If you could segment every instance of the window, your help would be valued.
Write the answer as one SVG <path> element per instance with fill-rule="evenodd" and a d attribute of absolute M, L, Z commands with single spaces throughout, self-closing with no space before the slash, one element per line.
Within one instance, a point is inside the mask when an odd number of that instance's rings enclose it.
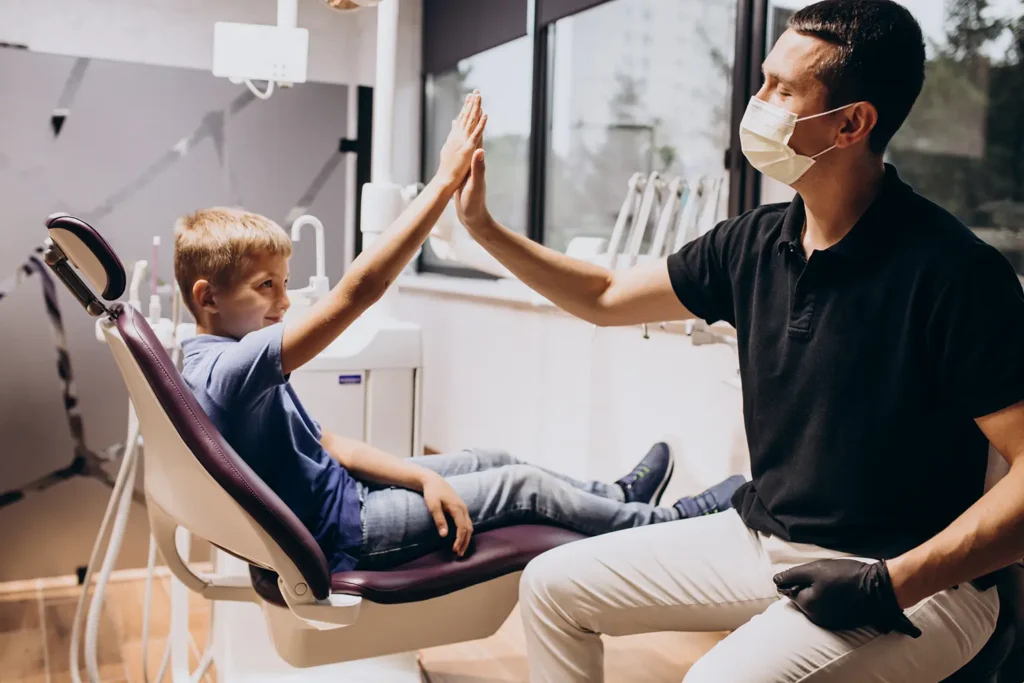
<path fill-rule="evenodd" d="M 423 177 L 426 181 L 436 172 L 440 150 L 450 130 L 451 122 L 458 114 L 466 95 L 476 89 L 480 90 L 489 117 L 484 146 L 487 156 L 488 206 L 493 216 L 509 228 L 525 234 L 527 227 L 532 78 L 532 46 L 528 37 L 522 37 L 460 61 L 455 69 L 426 78 Z M 425 266 L 440 265 L 440 261 L 427 247 L 423 257 Z"/>
<path fill-rule="evenodd" d="M 906 123 L 891 142 L 886 158 L 916 190 L 958 216 L 983 239 L 998 247 L 1024 275 L 1024 137 L 1021 124 L 1024 119 L 1024 4 L 1016 0 L 901 0 L 920 22 L 926 38 L 928 60 L 925 86 Z M 769 44 L 781 33 L 792 11 L 809 3 L 777 0 L 771 4 Z M 764 187 L 767 194 L 778 192 L 766 182 Z"/>
<path fill-rule="evenodd" d="M 723 160 L 730 141 L 731 87 L 735 38 L 735 0 L 702 0 L 679 5 L 686 21 L 651 21 L 648 56 L 635 55 L 635 44 L 629 44 L 622 17 L 645 6 L 643 0 L 614 0 L 555 22 L 554 31 L 546 178 L 544 242 L 562 252 L 574 236 L 609 236 L 624 196 L 628 179 L 635 171 L 693 175 L 724 172 Z M 644 67 L 640 74 L 630 68 L 637 59 Z M 681 61 L 686 65 L 683 71 L 674 66 Z"/>

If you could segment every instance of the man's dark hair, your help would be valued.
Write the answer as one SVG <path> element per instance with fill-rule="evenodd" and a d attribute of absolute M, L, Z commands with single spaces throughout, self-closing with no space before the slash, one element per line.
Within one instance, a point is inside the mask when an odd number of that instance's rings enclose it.
<path fill-rule="evenodd" d="M 916 20 L 906 8 L 891 0 L 823 0 L 799 10 L 790 18 L 789 27 L 799 33 L 816 37 L 835 46 L 832 55 L 819 65 L 816 76 L 828 89 L 828 108 L 834 108 L 860 101 L 872 102 L 878 112 L 878 121 L 869 138 L 869 146 L 874 153 L 882 153 L 906 119 L 923 86 L 925 61 L 925 48 L 921 28 Z"/>

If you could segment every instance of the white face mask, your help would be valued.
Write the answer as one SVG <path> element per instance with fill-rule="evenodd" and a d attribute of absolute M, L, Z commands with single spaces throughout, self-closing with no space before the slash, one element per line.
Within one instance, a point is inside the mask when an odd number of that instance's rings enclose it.
<path fill-rule="evenodd" d="M 765 175 L 787 185 L 791 185 L 798 181 L 813 165 L 818 157 L 836 148 L 835 144 L 812 157 L 797 154 L 788 144 L 798 122 L 827 115 L 851 107 L 853 103 L 822 113 L 800 118 L 795 114 L 754 97 L 750 101 L 740 125 L 741 150 L 753 167 Z"/>

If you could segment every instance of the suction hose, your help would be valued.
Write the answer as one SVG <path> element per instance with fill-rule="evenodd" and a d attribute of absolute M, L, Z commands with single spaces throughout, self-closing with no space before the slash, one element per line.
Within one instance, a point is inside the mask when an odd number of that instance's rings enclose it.
<path fill-rule="evenodd" d="M 149 616 L 151 605 L 153 583 L 157 549 L 154 537 L 150 535 L 145 586 L 145 596 L 142 629 L 142 670 L 144 683 L 150 683 L 148 671 Z M 155 680 L 158 683 L 163 681 L 170 659 L 172 641 L 168 637 Z"/>
<path fill-rule="evenodd" d="M 98 648 L 97 640 L 105 591 L 118 556 L 126 528 L 132 502 L 138 461 L 135 452 L 137 448 L 136 443 L 132 443 L 126 449 L 126 463 L 122 464 L 122 469 L 127 466 L 128 471 L 114 521 L 109 544 L 94 591 L 87 619 L 85 642 L 85 656 L 87 672 L 91 683 L 99 683 L 100 679 L 97 656 Z M 133 450 L 130 460 L 127 458 L 128 448 Z"/>
<path fill-rule="evenodd" d="M 72 626 L 70 652 L 70 672 L 73 683 L 82 683 L 79 670 L 79 646 L 84 609 L 93 572 L 104 544 L 116 510 L 123 507 L 122 500 L 128 481 L 134 486 L 134 463 L 139 432 L 138 420 L 132 408 L 129 415 L 129 428 L 124 457 L 95 542 L 91 552 L 82 584 L 82 591 L 78 599 L 75 616 Z M 98 675 L 92 682 L 98 683 Z"/>

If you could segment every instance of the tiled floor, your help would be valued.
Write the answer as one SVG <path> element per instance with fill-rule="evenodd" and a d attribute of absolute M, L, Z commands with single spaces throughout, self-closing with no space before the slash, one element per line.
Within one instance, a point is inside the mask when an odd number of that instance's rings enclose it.
<path fill-rule="evenodd" d="M 495 635 L 488 639 L 428 649 L 420 652 L 420 662 L 429 683 L 520 683 L 528 679 L 524 637 L 517 606 L 508 620 Z M 604 636 L 606 683 L 678 683 L 696 660 L 723 638 L 726 633 L 655 633 L 615 638 Z"/>
<path fill-rule="evenodd" d="M 70 646 L 71 630 L 80 588 L 71 581 L 41 582 L 6 584 L 0 591 L 0 681 L 7 683 L 71 683 Z M 142 620 L 145 591 L 143 580 L 137 578 L 137 571 L 115 577 L 108 586 L 97 638 L 97 660 L 103 683 L 142 683 Z M 150 621 L 149 672 L 155 678 L 169 629 L 169 580 L 166 576 L 155 580 Z M 210 615 L 209 602 L 191 593 L 190 620 L 192 667 L 198 662 L 199 648 L 205 647 Z M 81 679 L 87 680 L 83 660 L 80 656 Z M 212 669 L 207 681 L 215 683 L 216 675 Z"/>
<path fill-rule="evenodd" d="M 4 683 L 70 683 L 70 635 L 79 589 L 71 579 L 65 581 L 0 584 L 0 680 Z M 492 638 L 423 650 L 419 657 L 428 683 L 511 683 L 527 680 L 524 638 L 517 610 Z M 696 660 L 725 634 L 661 633 L 619 638 L 605 638 L 606 680 L 610 683 L 677 683 Z M 98 635 L 98 663 L 103 683 L 142 683 L 142 626 L 144 583 L 137 571 L 115 575 L 109 586 Z M 150 645 L 147 653 L 149 675 L 155 678 L 169 628 L 169 580 L 165 575 L 155 582 L 150 622 Z M 201 649 L 206 647 L 211 603 L 190 592 L 191 667 L 196 667 Z M 206 681 L 216 683 L 216 673 L 212 667 Z M 87 680 L 81 659 L 82 681 Z"/>

